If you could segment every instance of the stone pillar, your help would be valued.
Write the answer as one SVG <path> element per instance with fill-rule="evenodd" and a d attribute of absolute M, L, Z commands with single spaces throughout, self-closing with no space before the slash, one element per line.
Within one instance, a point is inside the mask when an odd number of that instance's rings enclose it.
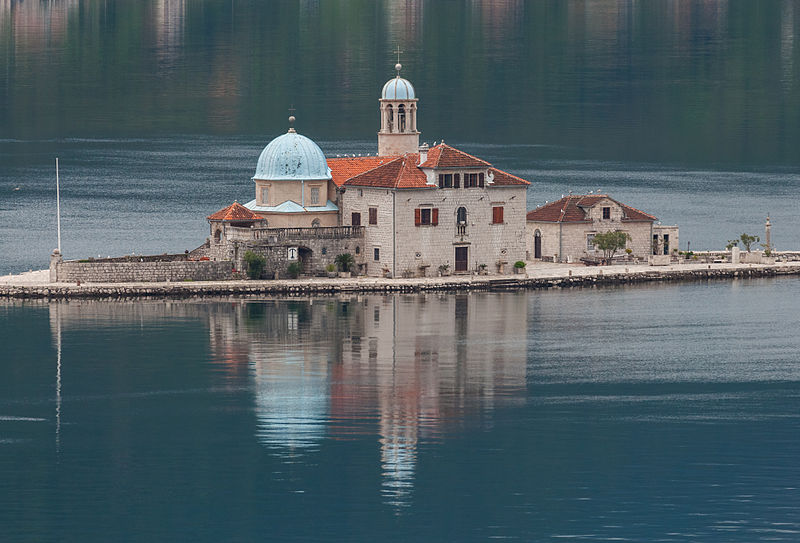
<path fill-rule="evenodd" d="M 731 263 L 734 264 L 739 264 L 740 262 L 740 253 L 741 251 L 739 247 L 733 247 L 731 250 Z"/>
<path fill-rule="evenodd" d="M 58 282 L 58 274 L 59 268 L 63 260 L 61 253 L 58 249 L 54 249 L 53 253 L 52 253 L 50 258 L 49 277 L 49 281 L 52 283 Z"/>
<path fill-rule="evenodd" d="M 767 249 L 771 251 L 771 225 L 770 218 L 768 215 L 766 219 L 765 230 L 765 244 Z"/>

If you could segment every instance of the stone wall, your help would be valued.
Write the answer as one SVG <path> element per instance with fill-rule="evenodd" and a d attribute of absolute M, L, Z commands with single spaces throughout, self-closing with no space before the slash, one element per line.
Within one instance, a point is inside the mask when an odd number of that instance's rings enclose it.
<path fill-rule="evenodd" d="M 74 283 L 112 283 L 135 282 L 194 281 L 215 281 L 233 279 L 232 266 L 230 262 L 199 261 L 178 260 L 174 261 L 114 261 L 114 259 L 89 261 L 63 261 L 54 254 L 51 264 L 51 281 Z"/>
<path fill-rule="evenodd" d="M 201 254 L 208 257 L 213 261 L 230 261 L 236 270 L 246 270 L 244 255 L 248 250 L 266 257 L 265 278 L 287 277 L 289 265 L 294 261 L 289 260 L 289 248 L 298 249 L 298 261 L 301 265 L 303 274 L 312 276 L 325 275 L 327 266 L 335 263 L 335 259 L 339 254 L 348 253 L 353 255 L 356 265 L 356 272 L 363 273 L 365 253 L 364 233 L 362 229 L 355 229 L 335 227 L 275 229 L 263 229 L 237 228 L 226 225 L 218 243 L 213 236 L 208 242 L 191 253 L 192 256 Z"/>

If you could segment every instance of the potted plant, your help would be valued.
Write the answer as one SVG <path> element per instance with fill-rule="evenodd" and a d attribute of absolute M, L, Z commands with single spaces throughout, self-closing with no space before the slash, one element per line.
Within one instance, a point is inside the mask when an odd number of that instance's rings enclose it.
<path fill-rule="evenodd" d="M 478 271 L 479 275 L 488 275 L 488 269 L 487 264 L 483 263 L 478 265 Z"/>
<path fill-rule="evenodd" d="M 438 267 L 438 271 L 440 276 L 449 276 L 451 275 L 450 271 L 450 267 L 449 264 L 444 263 L 446 264 L 443 264 Z"/>
<path fill-rule="evenodd" d="M 526 267 L 526 263 L 525 262 L 520 260 L 521 261 L 516 261 L 513 266 L 515 274 L 519 274 L 524 273 Z"/>
<path fill-rule="evenodd" d="M 335 262 L 339 268 L 339 277 L 344 278 L 351 276 L 351 269 L 354 263 L 354 258 L 352 254 L 348 253 L 344 253 L 336 256 L 335 258 Z"/>
<path fill-rule="evenodd" d="M 325 269 L 329 278 L 335 278 L 337 275 L 336 268 L 334 264 L 328 264 Z"/>

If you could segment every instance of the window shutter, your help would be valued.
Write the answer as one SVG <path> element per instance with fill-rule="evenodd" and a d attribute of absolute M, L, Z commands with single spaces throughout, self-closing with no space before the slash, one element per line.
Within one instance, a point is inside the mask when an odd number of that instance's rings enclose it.
<path fill-rule="evenodd" d="M 484 186 L 484 173 L 479 173 L 479 187 L 483 188 Z"/>
<path fill-rule="evenodd" d="M 417 208 L 416 210 L 415 208 L 415 226 L 420 226 L 421 222 L 421 209 Z"/>
<path fill-rule="evenodd" d="M 439 174 L 439 189 L 444 188 L 444 176 L 443 174 Z"/>
<path fill-rule="evenodd" d="M 431 224 L 434 226 L 438 225 L 438 208 L 434 208 L 432 209 L 431 220 Z"/>
<path fill-rule="evenodd" d="M 493 210 L 492 224 L 498 224 L 503 223 L 503 207 L 501 206 L 497 206 L 492 208 Z"/>
<path fill-rule="evenodd" d="M 460 188 L 460 174 L 456 173 L 454 176 L 454 188 Z"/>

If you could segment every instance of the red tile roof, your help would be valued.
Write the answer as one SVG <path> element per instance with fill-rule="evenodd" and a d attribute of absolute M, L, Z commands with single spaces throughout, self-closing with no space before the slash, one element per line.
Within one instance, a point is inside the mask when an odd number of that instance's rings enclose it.
<path fill-rule="evenodd" d="M 217 221 L 236 222 L 257 221 L 263 219 L 237 202 L 234 203 L 222 209 L 207 217 L 208 220 Z"/>
<path fill-rule="evenodd" d="M 493 175 L 494 177 L 492 186 L 526 185 L 530 185 L 530 182 L 526 180 L 495 168 L 490 168 L 489 170 Z"/>
<path fill-rule="evenodd" d="M 441 144 L 429 150 L 425 163 L 418 165 L 420 157 L 417 153 L 400 156 L 376 156 L 332 158 L 327 160 L 332 172 L 332 179 L 336 185 L 365 186 L 392 188 L 434 188 L 428 185 L 426 175 L 420 168 L 487 168 L 494 176 L 494 182 L 489 186 L 529 185 L 528 181 L 492 167 L 489 163 L 447 145 Z"/>
<path fill-rule="evenodd" d="M 328 165 L 331 169 L 332 179 L 336 186 L 341 186 L 349 179 L 366 171 L 374 168 L 397 157 L 379 156 L 368 156 L 364 157 L 353 157 L 331 158 L 327 160 Z"/>
<path fill-rule="evenodd" d="M 348 186 L 361 186 L 391 188 L 435 188 L 435 186 L 427 184 L 427 176 L 416 166 L 419 159 L 418 154 L 408 154 L 403 156 L 388 159 L 385 163 L 351 178 L 344 183 Z"/>
<path fill-rule="evenodd" d="M 428 150 L 426 161 L 419 166 L 422 168 L 488 168 L 491 164 L 469 154 L 442 143 Z"/>
<path fill-rule="evenodd" d="M 570 195 L 554 202 L 549 203 L 527 213 L 526 218 L 530 221 L 553 222 L 568 222 L 572 223 L 589 222 L 583 209 L 592 207 L 602 200 L 609 200 L 621 206 L 623 210 L 623 222 L 642 221 L 655 221 L 656 217 L 621 203 L 606 195 Z"/>

